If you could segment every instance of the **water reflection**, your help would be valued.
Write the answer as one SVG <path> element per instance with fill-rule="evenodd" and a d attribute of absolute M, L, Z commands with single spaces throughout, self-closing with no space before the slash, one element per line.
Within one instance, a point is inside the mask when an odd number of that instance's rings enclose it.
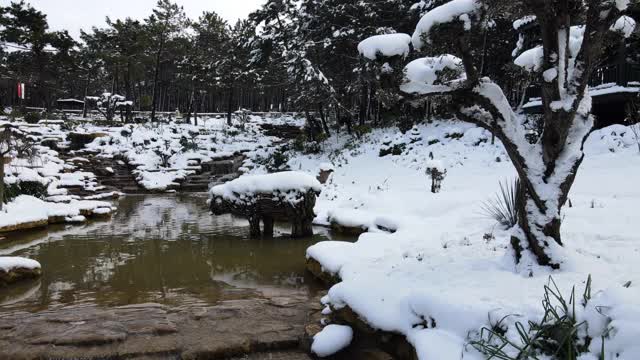
<path fill-rule="evenodd" d="M 45 271 L 36 288 L 14 287 L 0 290 L 0 310 L 19 308 L 34 311 L 71 303 L 90 302 L 110 306 L 149 302 L 176 304 L 197 300 L 211 303 L 222 299 L 249 296 L 256 289 L 263 287 L 276 287 L 309 291 L 309 279 L 304 271 L 304 255 L 306 248 L 315 242 L 330 237 L 326 233 L 307 239 L 292 239 L 282 236 L 267 240 L 249 240 L 245 221 L 229 217 L 213 217 L 208 214 L 205 196 L 193 195 L 189 196 L 134 196 L 119 200 L 118 211 L 112 221 L 91 223 L 80 227 L 60 227 L 26 233 L 8 235 L 11 244 L 0 248 L 0 255 L 26 256 L 40 261 Z M 275 230 L 285 235 L 287 228 L 280 227 Z"/>

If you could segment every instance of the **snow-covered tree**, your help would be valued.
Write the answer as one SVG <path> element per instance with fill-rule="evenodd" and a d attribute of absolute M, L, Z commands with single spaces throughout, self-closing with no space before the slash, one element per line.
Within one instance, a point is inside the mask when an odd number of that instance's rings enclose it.
<path fill-rule="evenodd" d="M 5 185 L 4 181 L 5 173 L 4 168 L 6 164 L 14 158 L 20 157 L 29 159 L 30 160 L 34 157 L 35 153 L 34 141 L 27 134 L 8 122 L 0 121 L 0 210 L 2 210 L 5 199 Z"/>
<path fill-rule="evenodd" d="M 156 107 L 157 107 L 160 70 L 166 51 L 166 46 L 169 41 L 180 35 L 187 25 L 187 18 L 182 7 L 167 0 L 158 0 L 157 7 L 153 10 L 153 14 L 145 21 L 152 41 L 155 47 L 154 51 L 155 55 L 154 76 L 152 96 L 152 100 L 151 121 L 155 121 Z"/>
<path fill-rule="evenodd" d="M 117 111 L 122 110 L 126 110 L 130 109 L 133 105 L 131 101 L 127 101 L 124 96 L 110 93 L 104 93 L 98 97 L 85 97 L 85 105 L 88 109 L 94 107 L 105 117 L 107 121 L 113 121 Z"/>
<path fill-rule="evenodd" d="M 405 67 L 405 80 L 401 87 L 403 92 L 417 96 L 448 95 L 451 99 L 450 108 L 460 120 L 473 123 L 488 130 L 501 140 L 520 178 L 522 186 L 518 226 L 513 229 L 511 243 L 516 261 L 522 270 L 536 264 L 558 268 L 562 265 L 561 212 L 584 156 L 583 145 L 593 125 L 588 84 L 590 75 L 603 55 L 604 44 L 608 37 L 629 35 L 628 27 L 619 27 L 623 15 L 629 4 L 630 0 L 516 0 L 452 0 L 427 12 L 418 23 L 412 38 L 413 47 L 432 55 L 412 61 Z M 539 139 L 533 144 L 527 141 L 524 116 L 514 111 L 502 88 L 492 79 L 483 75 L 481 50 L 485 31 L 495 25 L 494 18 L 502 14 L 517 14 L 524 11 L 534 16 L 540 27 L 542 44 L 524 51 L 514 62 L 537 78 L 542 85 L 543 131 Z"/>

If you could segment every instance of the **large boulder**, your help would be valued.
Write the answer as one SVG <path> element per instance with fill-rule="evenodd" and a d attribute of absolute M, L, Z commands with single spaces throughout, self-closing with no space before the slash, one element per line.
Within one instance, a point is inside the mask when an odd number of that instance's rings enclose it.
<path fill-rule="evenodd" d="M 264 175 L 245 176 L 222 185 L 215 186 L 210 191 L 210 209 L 214 215 L 231 214 L 247 218 L 250 225 L 250 231 L 252 238 L 261 236 L 260 221 L 264 228 L 263 232 L 265 236 L 273 236 L 273 224 L 275 219 L 282 219 L 292 223 L 292 237 L 303 237 L 313 235 L 312 222 L 315 217 L 314 208 L 317 196 L 321 190 L 321 185 L 319 181 L 309 174 L 298 172 L 283 172 Z"/>

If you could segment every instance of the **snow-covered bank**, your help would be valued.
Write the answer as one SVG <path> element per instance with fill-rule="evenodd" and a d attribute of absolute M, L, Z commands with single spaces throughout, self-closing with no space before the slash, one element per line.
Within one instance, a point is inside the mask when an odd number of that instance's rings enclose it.
<path fill-rule="evenodd" d="M 586 145 L 586 158 L 570 196 L 571 206 L 564 209 L 563 235 L 566 261 L 560 271 L 537 270 L 532 278 L 517 274 L 509 245 L 509 234 L 481 212 L 481 205 L 499 190 L 498 181 L 515 178 L 515 171 L 500 145 L 490 145 L 490 134 L 472 126 L 458 123 L 436 123 L 418 127 L 421 140 L 412 142 L 410 134 L 395 136 L 406 145 L 402 156 L 379 157 L 383 142 L 395 135 L 387 130 L 375 131 L 356 147 L 345 139 L 334 141 L 324 156 L 300 156 L 290 161 L 290 167 L 314 172 L 322 162 L 332 162 L 336 168 L 331 180 L 325 187 L 316 207 L 318 224 L 336 221 L 369 229 L 356 243 L 324 242 L 309 248 L 308 255 L 319 262 L 325 271 L 338 275 L 342 282 L 334 286 L 325 301 L 335 309 L 347 306 L 375 328 L 404 334 L 421 359 L 484 359 L 469 343 L 480 338 L 482 327 L 491 328 L 502 320 L 506 338 L 516 343 L 521 341 L 515 324 L 541 320 L 543 311 L 540 305 L 550 274 L 568 300 L 574 285 L 580 297 L 589 274 L 593 277 L 592 299 L 586 307 L 577 306 L 577 322 L 586 321 L 589 325 L 580 328 L 580 339 L 591 338 L 590 352 L 579 359 L 596 359 L 601 349 L 601 336 L 605 335 L 605 359 L 639 359 L 640 350 L 635 341 L 640 335 L 640 273 L 635 266 L 640 260 L 640 235 L 636 232 L 637 205 L 640 201 L 640 156 L 630 131 L 621 125 L 593 132 Z M 432 158 L 442 163 L 448 171 L 440 193 L 430 193 L 425 164 Z M 394 225 L 396 233 L 381 232 L 376 223 Z"/>
<path fill-rule="evenodd" d="M 81 223 L 86 221 L 88 217 L 98 216 L 97 217 L 109 216 L 115 209 L 110 203 L 101 201 L 83 200 L 74 200 L 72 199 L 65 203 L 47 202 L 31 196 L 26 195 L 22 195 L 9 202 L 0 212 L 0 232 L 23 230 L 31 228 L 44 226 L 51 223 L 60 223 L 64 222 L 73 223 Z"/>

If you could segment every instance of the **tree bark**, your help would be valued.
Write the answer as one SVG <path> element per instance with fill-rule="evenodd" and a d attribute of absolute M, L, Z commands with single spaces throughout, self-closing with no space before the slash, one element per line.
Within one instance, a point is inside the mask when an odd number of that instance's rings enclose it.
<path fill-rule="evenodd" d="M 331 136 L 330 132 L 326 119 L 323 109 L 323 104 L 321 103 L 318 104 L 319 115 L 320 115 L 323 128 L 323 129 L 327 136 Z"/>
<path fill-rule="evenodd" d="M 152 95 L 152 101 L 151 122 L 156 121 L 156 118 L 157 94 L 158 83 L 160 67 L 161 59 L 162 54 L 165 40 L 164 39 L 164 34 L 161 34 L 159 48 L 156 57 L 154 75 L 154 81 Z"/>
<path fill-rule="evenodd" d="M 5 197 L 5 192 L 4 173 L 5 175 L 4 168 L 4 155 L 0 153 L 0 211 L 3 210 L 4 203 Z"/>
<path fill-rule="evenodd" d="M 233 87 L 231 87 L 230 86 L 228 95 L 227 112 L 227 124 L 228 126 L 232 126 L 232 122 L 233 104 Z"/>

